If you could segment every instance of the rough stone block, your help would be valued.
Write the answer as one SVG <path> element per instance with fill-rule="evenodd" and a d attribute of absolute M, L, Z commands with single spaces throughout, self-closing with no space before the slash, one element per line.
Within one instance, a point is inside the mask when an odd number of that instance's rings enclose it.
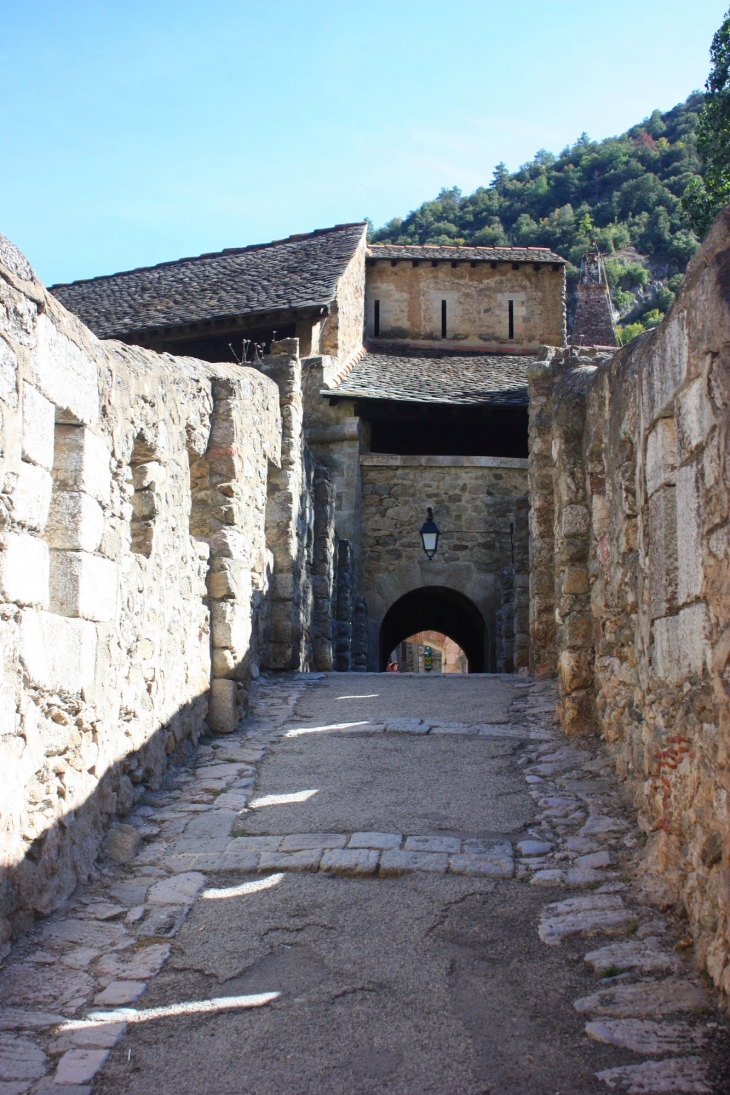
<path fill-rule="evenodd" d="M 586 651 L 564 650 L 559 654 L 558 665 L 562 685 L 565 692 L 570 693 L 590 686 L 593 678 L 591 660 Z"/>
<path fill-rule="evenodd" d="M 33 529 L 43 530 L 48 519 L 52 498 L 53 481 L 49 472 L 42 468 L 24 461 L 17 469 L 17 479 L 11 495 L 13 521 Z"/>
<path fill-rule="evenodd" d="M 412 836 L 407 838 L 405 845 L 405 851 L 422 852 L 431 852 L 455 854 L 459 854 L 461 850 L 461 839 L 456 837 L 418 836 Z"/>
<path fill-rule="evenodd" d="M 674 420 L 669 418 L 659 420 L 647 437 L 646 460 L 645 470 L 647 495 L 651 495 L 660 487 L 669 485 L 675 482 L 675 472 L 677 459 L 676 444 L 676 429 Z"/>
<path fill-rule="evenodd" d="M 393 850 L 387 850 L 382 852 L 379 872 L 382 877 L 395 876 L 414 871 L 444 874 L 448 868 L 449 860 L 448 853 L 439 853 Z"/>
<path fill-rule="evenodd" d="M 210 701 L 208 715 L 208 722 L 213 731 L 219 733 L 232 733 L 237 728 L 239 720 L 236 683 L 235 681 L 224 679 L 215 679 L 211 683 Z"/>
<path fill-rule="evenodd" d="M 709 654 L 709 646 L 708 637 L 710 633 L 710 623 L 706 605 L 700 602 L 681 610 L 678 617 L 679 629 L 679 657 L 687 675 L 692 674 L 701 675 L 705 668 Z"/>
<path fill-rule="evenodd" d="M 205 883 L 205 876 L 199 872 L 188 872 L 163 879 L 153 885 L 147 896 L 147 903 L 154 905 L 170 905 L 174 906 L 189 905 L 193 903 L 198 893 Z"/>
<path fill-rule="evenodd" d="M 93 683 L 95 671 L 97 636 L 95 624 L 85 620 L 65 618 L 54 614 L 27 609 L 22 612 L 20 627 L 20 656 L 32 686 L 77 694 L 84 687 Z"/>
<path fill-rule="evenodd" d="M 85 493 L 66 491 L 55 491 L 52 498 L 46 533 L 46 540 L 54 549 L 92 552 L 96 551 L 100 545 L 104 529 L 104 521 L 103 512 L 97 501 Z"/>
<path fill-rule="evenodd" d="M 674 487 L 669 486 L 657 490 L 649 500 L 648 536 L 647 551 L 650 562 L 649 574 L 650 592 L 650 610 L 652 618 L 666 617 L 676 606 L 677 590 L 677 529 L 676 492 Z"/>
<path fill-rule="evenodd" d="M 119 1006 L 133 1003 L 141 997 L 146 990 L 146 985 L 145 981 L 123 980 L 114 980 L 105 989 L 94 997 L 93 1004 L 107 1006 Z"/>
<path fill-rule="evenodd" d="M 449 863 L 449 869 L 452 874 L 481 877 L 508 879 L 514 877 L 514 859 L 510 856 L 493 856 L 467 853 L 451 856 Z"/>
<path fill-rule="evenodd" d="M 49 552 L 46 544 L 37 537 L 24 533 L 7 533 L 3 539 L 3 547 L 0 553 L 0 591 L 5 601 L 12 602 L 23 605 L 38 605 L 45 608 L 49 605 Z"/>
<path fill-rule="evenodd" d="M 570 648 L 588 648 L 592 645 L 594 624 L 590 616 L 573 613 L 566 620 L 563 627 L 563 636 L 565 645 Z"/>
<path fill-rule="evenodd" d="M 319 866 L 321 855 L 320 850 L 313 850 L 286 854 L 278 852 L 262 852 L 259 858 L 258 871 L 261 872 L 267 870 L 316 871 Z"/>
<path fill-rule="evenodd" d="M 251 572 L 243 567 L 241 563 L 235 560 L 218 561 L 219 569 L 208 573 L 208 590 L 211 598 L 221 600 L 227 598 L 232 598 L 240 602 L 250 602 L 252 587 Z"/>
<path fill-rule="evenodd" d="M 677 601 L 681 606 L 699 597 L 702 587 L 703 574 L 702 555 L 702 514 L 698 481 L 698 469 L 695 463 L 679 468 L 677 474 L 676 495 L 677 549 Z"/>
<path fill-rule="evenodd" d="M 576 736 L 583 735 L 593 732 L 596 728 L 596 719 L 595 700 L 592 691 L 578 690 L 565 696 L 562 701 L 562 713 L 561 720 L 564 731 L 569 736 Z"/>
<path fill-rule="evenodd" d="M 331 849 L 343 849 L 348 841 L 345 834 L 323 833 L 307 833 L 305 834 L 292 834 L 284 837 L 278 850 L 282 852 L 292 852 Z"/>
<path fill-rule="evenodd" d="M 22 458 L 50 471 L 53 466 L 54 454 L 55 406 L 32 386 L 24 382 L 23 388 L 22 435 Z"/>
<path fill-rule="evenodd" d="M 369 848 L 383 850 L 398 850 L 402 841 L 402 834 L 397 834 L 374 832 L 359 832 L 352 834 L 347 847 L 354 848 Z"/>
<path fill-rule="evenodd" d="M 688 358 L 688 345 L 685 316 L 683 312 L 673 312 L 672 316 L 664 326 L 647 368 L 642 371 L 641 380 L 644 422 L 650 423 L 662 416 L 672 412 L 675 393 L 686 377 Z"/>
<path fill-rule="evenodd" d="M 84 427 L 67 425 L 56 427 L 56 448 L 53 474 L 60 490 L 86 493 L 104 505 L 109 504 L 111 483 L 110 454 L 105 440 Z"/>
<path fill-rule="evenodd" d="M 101 622 L 112 620 L 115 616 L 117 592 L 117 565 L 104 558 L 84 552 L 54 551 L 50 555 L 50 610 L 63 616 L 78 617 Z"/>
<path fill-rule="evenodd" d="M 62 1055 L 55 1073 L 53 1083 L 61 1088 L 68 1085 L 84 1085 L 90 1083 L 94 1076 L 110 1057 L 110 1049 L 89 1049 L 79 1048 L 69 1050 Z"/>
<path fill-rule="evenodd" d="M 98 374 L 95 360 L 58 330 L 49 316 L 41 314 L 37 322 L 37 342 L 31 361 L 31 367 L 34 384 L 60 409 L 68 412 L 68 419 L 93 424 L 99 420 Z"/>
<path fill-rule="evenodd" d="M 231 601 L 215 601 L 211 608 L 211 622 L 213 646 L 219 648 L 227 648 L 236 652 L 239 657 L 247 652 L 251 636 L 251 614 L 249 606 Z"/>
<path fill-rule="evenodd" d="M 380 854 L 378 850 L 362 849 L 327 849 L 322 855 L 320 863 L 320 870 L 351 876 L 362 876 L 374 874 L 377 869 Z"/>
<path fill-rule="evenodd" d="M 14 410 L 18 404 L 17 383 L 17 371 L 18 363 L 16 354 L 4 340 L 0 340 L 0 399 Z"/>
<path fill-rule="evenodd" d="M 704 378 L 698 377 L 685 388 L 677 399 L 676 410 L 678 460 L 684 462 L 696 449 L 705 444 L 709 433 L 715 423 L 714 415 L 707 391 L 707 385 Z"/>
<path fill-rule="evenodd" d="M 589 571 L 587 567 L 577 566 L 570 566 L 565 568 L 563 576 L 563 594 L 578 595 L 588 592 Z"/>
<path fill-rule="evenodd" d="M 116 862 L 122 864 L 130 863 L 135 858 L 142 841 L 141 835 L 137 829 L 128 825 L 118 825 L 111 828 L 104 839 L 104 849 L 107 855 Z"/>
<path fill-rule="evenodd" d="M 587 535 L 590 527 L 590 511 L 585 505 L 571 504 L 563 507 L 560 517 L 560 530 L 561 536 L 567 538 L 582 537 Z"/>

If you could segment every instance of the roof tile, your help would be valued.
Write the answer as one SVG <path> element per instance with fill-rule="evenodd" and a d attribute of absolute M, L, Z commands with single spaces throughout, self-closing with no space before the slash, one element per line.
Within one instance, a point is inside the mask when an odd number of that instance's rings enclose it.
<path fill-rule="evenodd" d="M 401 402 L 471 405 L 488 404 L 527 405 L 527 374 L 529 366 L 535 359 L 535 355 L 439 354 L 432 351 L 410 350 L 390 353 L 366 353 L 335 388 L 322 390 L 324 396 L 360 399 L 371 399 Z"/>
<path fill-rule="evenodd" d="M 565 259 L 554 253 L 549 248 L 537 247 L 506 247 L 421 245 L 381 244 L 370 244 L 367 252 L 371 258 L 396 260 L 401 259 L 419 260 L 484 261 L 565 264 Z"/>
<path fill-rule="evenodd" d="M 237 315 L 327 305 L 334 297 L 337 283 L 355 251 L 365 230 L 364 222 L 337 226 L 266 244 L 225 250 L 87 280 L 51 286 L 50 291 L 100 337 L 117 337 L 147 330 Z"/>

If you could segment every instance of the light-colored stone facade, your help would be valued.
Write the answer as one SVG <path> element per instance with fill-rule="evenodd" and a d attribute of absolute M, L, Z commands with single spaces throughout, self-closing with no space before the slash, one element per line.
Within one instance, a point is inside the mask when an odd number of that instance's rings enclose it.
<path fill-rule="evenodd" d="M 391 260 L 369 259 L 367 271 L 366 331 L 369 339 L 375 339 L 375 300 L 379 301 L 379 338 L 386 340 L 406 340 L 415 345 L 442 349 L 447 346 L 463 350 L 512 349 L 516 346 L 535 349 L 544 343 L 561 347 L 565 342 L 565 280 L 563 266 L 535 263 L 444 261 L 432 263 L 426 260 Z M 446 335 L 442 335 L 443 301 L 446 305 Z M 510 336 L 510 310 L 512 315 L 512 332 Z"/>
<path fill-rule="evenodd" d="M 362 554 L 361 591 L 367 603 L 369 622 L 368 669 L 380 668 L 379 636 L 385 615 L 400 598 L 424 587 L 439 587 L 468 597 L 482 615 L 487 628 L 484 668 L 496 669 L 496 615 L 502 604 L 501 576 L 503 569 L 512 565 L 511 525 L 514 526 L 516 502 L 527 490 L 527 461 L 514 458 L 365 455 L 360 457 L 362 484 L 361 550 Z M 424 553 L 419 533 L 428 505 L 434 508 L 441 534 L 438 552 L 430 561 Z"/>
<path fill-rule="evenodd" d="M 364 229 L 361 241 L 347 267 L 338 282 L 335 297 L 329 307 L 329 313 L 320 325 L 319 338 L 314 331 L 310 348 L 301 347 L 302 356 L 320 354 L 333 357 L 341 364 L 346 363 L 362 347 L 363 339 L 365 296 L 365 258 L 367 247 L 366 233 Z"/>
<path fill-rule="evenodd" d="M 730 818 L 728 814 L 730 727 L 730 530 L 729 467 L 730 206 L 721 213 L 688 270 L 677 301 L 661 326 L 612 356 L 559 354 L 534 369 L 531 384 L 531 610 L 533 670 L 543 675 L 558 674 L 559 716 L 570 734 L 600 732 L 612 748 L 619 774 L 632 794 L 648 843 L 639 866 L 647 902 L 685 909 L 698 963 L 727 997 L 730 993 Z"/>
<path fill-rule="evenodd" d="M 225 733 L 235 728 L 246 705 L 246 684 L 262 666 L 329 667 L 333 658 L 328 609 L 334 590 L 333 494 L 327 471 L 317 467 L 303 440 L 301 370 L 295 341 L 276 345 L 260 371 L 163 355 L 115 342 L 101 342 L 44 290 L 18 249 L 0 236 L 0 409 L 2 413 L 0 512 L 0 629 L 4 657 L 0 696 L 0 767 L 4 776 L 0 821 L 0 946 L 34 916 L 55 909 L 90 871 L 107 821 L 126 814 L 145 789 L 157 783 L 167 762 L 209 727 Z"/>

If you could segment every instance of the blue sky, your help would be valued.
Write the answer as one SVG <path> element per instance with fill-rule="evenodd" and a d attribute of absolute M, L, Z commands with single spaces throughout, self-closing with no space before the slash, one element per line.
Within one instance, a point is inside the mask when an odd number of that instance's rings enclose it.
<path fill-rule="evenodd" d="M 22 248 L 47 284 L 275 238 L 369 216 L 378 226 L 454 184 L 468 192 L 488 182 L 498 160 L 514 169 L 543 147 L 556 152 L 586 131 L 596 139 L 623 131 L 657 107 L 665 111 L 705 82 L 711 36 L 722 20 L 728 0 L 617 0 L 601 5 L 578 0 L 358 0 L 142 0 L 0 0 L 0 229 Z"/>

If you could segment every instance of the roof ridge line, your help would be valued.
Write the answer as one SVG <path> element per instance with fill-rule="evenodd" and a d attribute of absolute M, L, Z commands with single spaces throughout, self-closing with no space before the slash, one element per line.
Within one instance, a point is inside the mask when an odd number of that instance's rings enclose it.
<path fill-rule="evenodd" d="M 145 272 L 152 270 L 170 267 L 185 263 L 202 261 L 227 255 L 234 255 L 268 248 L 291 242 L 298 242 L 332 232 L 344 230 L 348 228 L 365 227 L 367 221 L 336 224 L 327 228 L 313 230 L 308 233 L 301 233 L 263 243 L 246 245 L 238 248 L 225 248 L 219 251 L 208 252 L 195 256 L 187 256 L 172 260 L 166 260 L 156 264 L 128 269 L 105 275 L 98 275 L 91 278 L 81 279 L 65 283 L 55 283 L 47 288 L 51 292 L 55 289 L 114 279 L 122 276 Z"/>
<path fill-rule="evenodd" d="M 363 344 L 360 348 L 353 352 L 343 365 L 340 371 L 332 379 L 330 383 L 332 387 L 338 386 L 352 370 L 357 363 L 368 353 L 368 348 L 367 344 Z"/>

